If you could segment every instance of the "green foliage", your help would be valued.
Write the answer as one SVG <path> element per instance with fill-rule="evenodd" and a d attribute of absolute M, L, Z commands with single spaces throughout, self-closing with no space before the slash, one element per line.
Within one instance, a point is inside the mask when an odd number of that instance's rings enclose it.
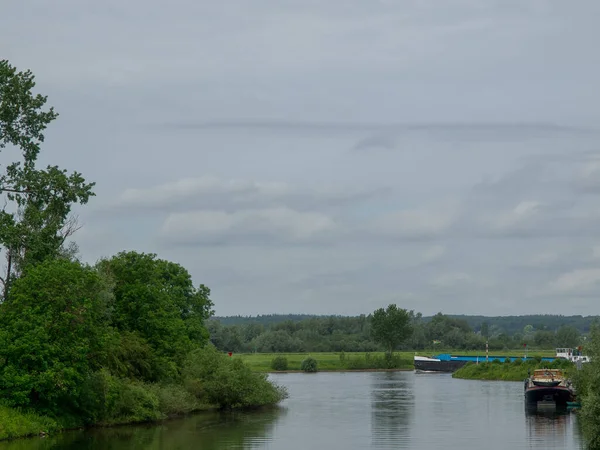
<path fill-rule="evenodd" d="M 395 304 L 390 304 L 386 309 L 380 308 L 373 313 L 371 321 L 371 332 L 375 340 L 386 348 L 390 356 L 397 347 L 411 336 L 413 330 L 409 313 L 404 309 L 399 309 Z"/>
<path fill-rule="evenodd" d="M 318 372 L 318 364 L 317 360 L 311 357 L 308 357 L 302 361 L 301 366 L 301 370 L 305 372 L 314 373 Z"/>
<path fill-rule="evenodd" d="M 600 329 L 596 326 L 591 329 L 589 340 L 591 341 L 586 347 L 586 352 L 591 358 L 590 362 L 583 364 L 581 369 L 574 378 L 574 382 L 577 390 L 577 394 L 582 406 L 579 416 L 581 421 L 582 430 L 589 449 L 593 450 L 600 449 Z"/>
<path fill-rule="evenodd" d="M 32 412 L 16 408 L 0 405 L 0 440 L 10 439 L 18 437 L 33 436 L 35 435 L 52 433 L 58 430 L 59 426 L 56 421 L 48 417 L 40 416 Z"/>
<path fill-rule="evenodd" d="M 377 370 L 386 369 L 413 369 L 413 360 L 399 355 L 395 354 L 390 357 L 389 353 L 385 353 L 383 357 L 379 356 L 372 357 L 367 353 L 364 358 L 358 357 L 350 357 L 346 358 L 343 364 L 343 367 L 348 370 L 366 370 L 373 369 Z"/>
<path fill-rule="evenodd" d="M 201 402 L 217 405 L 220 409 L 229 409 L 264 406 L 277 403 L 287 397 L 287 390 L 270 382 L 265 374 L 255 373 L 240 359 L 227 357 L 212 346 L 207 346 L 203 348 L 192 351 L 184 364 L 183 375 L 186 388 Z"/>
<path fill-rule="evenodd" d="M 286 357 L 282 356 L 276 356 L 271 362 L 271 368 L 276 371 L 284 371 L 288 370 L 288 361 Z"/>
<path fill-rule="evenodd" d="M 574 326 L 565 325 L 560 327 L 557 331 L 555 339 L 555 343 L 557 347 L 576 348 L 580 343 L 580 332 Z"/>
<path fill-rule="evenodd" d="M 209 298 L 210 290 L 202 284 L 197 289 L 193 285 L 189 273 L 180 265 L 156 258 L 156 255 L 133 252 L 122 252 L 112 258 L 100 261 L 97 266 L 100 271 L 107 274 L 114 282 L 114 303 L 113 322 L 117 329 L 126 335 L 126 340 L 132 347 L 123 349 L 127 353 L 123 369 L 147 381 L 176 380 L 179 376 L 179 369 L 188 352 L 205 344 L 208 338 L 208 334 L 203 324 L 211 313 L 212 302 Z M 135 361 L 136 354 L 130 350 L 144 348 L 147 358 Z"/>
<path fill-rule="evenodd" d="M 551 368 L 562 369 L 566 376 L 569 377 L 576 371 L 574 364 L 566 360 L 556 360 L 550 363 L 544 362 L 542 363 L 535 359 L 529 359 L 525 361 L 518 359 L 512 362 L 508 361 L 503 363 L 498 361 L 475 363 L 471 361 L 451 375 L 455 378 L 465 379 L 486 380 L 517 381 L 521 381 L 528 377 L 535 369 L 542 368 Z"/>
<path fill-rule="evenodd" d="M 0 358 L 4 363 L 0 372 L 0 397 L 11 406 L 35 407 L 40 411 L 55 414 L 77 412 L 81 384 L 91 370 L 103 362 L 104 355 L 102 346 L 114 336 L 109 324 L 108 309 L 111 298 L 109 287 L 96 272 L 77 263 L 64 260 L 55 260 L 43 263 L 29 270 L 25 276 L 15 281 L 9 301 L 5 302 L 0 309 Z"/>
<path fill-rule="evenodd" d="M 9 148 L 17 159 L 1 166 L 0 181 L 0 253 L 7 263 L 0 275 L 0 438 L 34 434 L 66 427 L 151 421 L 216 405 L 226 409 L 273 404 L 286 397 L 286 391 L 270 382 L 265 375 L 253 373 L 241 360 L 234 360 L 206 347 L 209 335 L 204 323 L 212 314 L 209 288 L 203 285 L 194 286 L 187 270 L 175 263 L 159 259 L 153 254 L 124 252 L 90 267 L 75 260 L 76 244 L 65 245 L 66 240 L 77 230 L 77 223 L 70 216 L 73 204 L 86 204 L 91 196 L 94 183 L 87 183 L 78 172 L 70 174 L 54 165 L 41 170 L 36 165 L 47 125 L 58 116 L 52 109 L 44 110 L 46 98 L 32 93 L 35 83 L 31 71 L 19 72 L 6 61 L 0 60 L 0 150 Z M 262 329 L 254 327 L 243 334 L 248 339 L 259 339 Z"/>
<path fill-rule="evenodd" d="M 19 72 L 4 59 L 0 63 L 0 151 L 8 146 L 16 148 L 20 153 L 18 160 L 4 166 L 4 172 L 0 172 L 0 199 L 5 204 L 0 213 L 0 250 L 4 251 L 8 263 L 0 278 L 3 287 L 0 298 L 7 301 L 12 282 L 24 273 L 30 265 L 39 263 L 49 258 L 56 258 L 68 253 L 63 246 L 66 239 L 76 231 L 76 222 L 68 218 L 73 204 L 86 204 L 91 196 L 94 183 L 86 183 L 83 177 L 77 172 L 69 174 L 55 166 L 49 166 L 45 169 L 36 168 L 36 163 L 47 125 L 58 116 L 53 109 L 43 110 L 47 97 L 32 94 L 35 86 L 34 77 L 30 71 Z"/>

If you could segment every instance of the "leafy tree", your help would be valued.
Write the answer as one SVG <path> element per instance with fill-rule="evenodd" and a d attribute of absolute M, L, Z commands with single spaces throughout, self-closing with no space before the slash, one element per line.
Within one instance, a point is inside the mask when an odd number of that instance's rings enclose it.
<path fill-rule="evenodd" d="M 488 338 L 490 335 L 489 325 L 488 322 L 483 322 L 481 326 L 481 336 L 485 337 L 483 338 Z"/>
<path fill-rule="evenodd" d="M 534 342 L 538 347 L 543 348 L 553 348 L 555 344 L 555 335 L 553 332 L 546 330 L 537 330 L 534 335 Z"/>
<path fill-rule="evenodd" d="M 600 328 L 597 326 L 592 326 L 589 337 L 590 342 L 586 349 L 586 354 L 591 357 L 590 362 L 583 364 L 582 370 L 578 370 L 575 379 L 575 383 L 579 398 L 582 404 L 581 414 L 578 415 L 581 422 L 583 433 L 589 449 L 600 449 Z"/>
<path fill-rule="evenodd" d="M 373 312 L 371 323 L 371 333 L 376 342 L 384 346 L 390 357 L 392 356 L 394 350 L 402 343 L 410 337 L 413 331 L 410 315 L 407 310 L 398 308 L 395 304 L 390 304 L 386 309 L 380 308 Z"/>
<path fill-rule="evenodd" d="M 43 133 L 49 123 L 56 119 L 57 115 L 52 108 L 43 110 L 47 97 L 31 92 L 35 86 L 34 77 L 30 71 L 19 72 L 4 59 L 0 63 L 0 152 L 4 149 L 15 150 L 19 157 L 0 172 L 0 198 L 5 206 L 0 212 L 0 250 L 6 258 L 6 266 L 0 279 L 2 285 L 1 300 L 7 300 L 11 283 L 22 274 L 29 266 L 66 253 L 64 246 L 66 239 L 77 230 L 76 222 L 70 215 L 73 203 L 85 204 L 93 194 L 92 189 L 95 183 L 86 183 L 83 177 L 77 172 L 70 174 L 56 166 L 48 166 L 44 169 L 37 168 L 36 163 L 44 137 Z"/>
<path fill-rule="evenodd" d="M 113 279 L 115 300 L 114 304 L 113 323 L 122 332 L 129 332 L 140 337 L 147 342 L 155 353 L 156 359 L 152 362 L 153 374 L 150 380 L 157 380 L 178 377 L 179 368 L 188 352 L 205 344 L 209 337 L 203 322 L 212 314 L 212 302 L 209 298 L 210 290 L 205 286 L 194 287 L 189 273 L 181 266 L 175 263 L 159 259 L 153 254 L 130 252 L 122 252 L 111 258 L 100 261 L 96 267 Z"/>
<path fill-rule="evenodd" d="M 97 272 L 78 263 L 64 260 L 49 260 L 30 269 L 26 275 L 16 281 L 12 287 L 10 300 L 4 303 L 0 309 L 0 359 L 3 363 L 0 373 L 0 397 L 8 404 L 16 406 L 34 406 L 40 410 L 54 414 L 76 413 L 81 384 L 90 372 L 104 364 L 108 357 L 105 351 L 107 344 L 116 337 L 110 325 L 109 309 L 112 301 L 109 285 Z"/>
<path fill-rule="evenodd" d="M 563 347 L 574 348 L 578 346 L 580 342 L 580 334 L 578 330 L 572 326 L 567 325 L 559 328 L 556 334 L 556 346 Z"/>

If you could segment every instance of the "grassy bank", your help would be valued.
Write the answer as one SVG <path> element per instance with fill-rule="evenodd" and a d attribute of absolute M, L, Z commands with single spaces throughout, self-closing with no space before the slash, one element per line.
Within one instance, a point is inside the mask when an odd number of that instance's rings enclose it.
<path fill-rule="evenodd" d="M 0 440 L 4 440 L 8 439 L 52 433 L 61 428 L 59 424 L 53 419 L 41 416 L 31 412 L 25 412 L 19 409 L 15 409 L 0 405 Z"/>
<path fill-rule="evenodd" d="M 576 369 L 574 364 L 565 360 L 557 360 L 550 363 L 531 360 L 524 362 L 521 360 L 514 360 L 516 361 L 503 363 L 497 362 L 469 363 L 452 374 L 453 378 L 477 380 L 521 381 L 528 377 L 528 374 L 539 368 L 553 368 L 562 369 L 567 377 L 572 376 Z"/>
<path fill-rule="evenodd" d="M 277 357 L 283 357 L 287 359 L 287 371 L 300 371 L 302 361 L 308 357 L 314 358 L 317 362 L 319 371 L 377 370 L 389 369 L 408 370 L 414 369 L 413 360 L 415 353 L 424 356 L 430 356 L 442 353 L 448 353 L 467 356 L 484 356 L 486 351 L 470 351 L 446 349 L 433 351 L 407 352 L 395 352 L 395 360 L 392 368 L 387 366 L 383 352 L 373 352 L 369 353 L 361 352 L 322 352 L 300 353 L 263 353 L 241 354 L 232 356 L 242 360 L 253 370 L 257 372 L 276 372 L 271 366 L 272 360 Z M 528 356 L 552 357 L 556 354 L 553 350 L 542 350 L 538 351 L 529 351 Z M 520 356 L 521 350 L 511 350 L 492 353 L 494 354 Z"/>
<path fill-rule="evenodd" d="M 395 352 L 393 360 L 389 363 L 385 360 L 385 356 L 383 352 L 373 352 L 369 353 L 359 352 L 340 353 L 334 352 L 326 352 L 320 353 L 316 352 L 314 353 L 259 353 L 234 355 L 234 358 L 239 358 L 254 371 L 259 372 L 277 372 L 271 368 L 271 361 L 277 357 L 284 357 L 287 361 L 287 371 L 300 371 L 302 361 L 309 357 L 314 358 L 317 362 L 318 371 L 374 370 L 395 369 L 399 369 L 410 370 L 414 368 L 413 363 L 413 358 L 414 352 Z"/>
<path fill-rule="evenodd" d="M 66 429 L 154 422 L 195 412 L 211 410 L 239 410 L 274 405 L 287 397 L 286 389 L 268 380 L 266 374 L 254 372 L 242 360 L 229 358 L 212 347 L 206 347 L 190 353 L 182 369 L 181 379 L 171 383 L 154 383 L 117 377 L 104 370 L 90 374 L 81 385 L 77 396 L 79 411 L 66 411 L 58 415 L 49 409 L 19 407 L 9 403 L 0 404 L 0 440 L 53 433 Z"/>

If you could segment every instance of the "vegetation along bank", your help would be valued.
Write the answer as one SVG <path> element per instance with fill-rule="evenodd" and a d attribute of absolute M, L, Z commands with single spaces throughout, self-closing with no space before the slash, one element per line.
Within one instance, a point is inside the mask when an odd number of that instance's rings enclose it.
<path fill-rule="evenodd" d="M 567 377 L 572 377 L 576 370 L 575 365 L 567 360 L 557 360 L 550 362 L 542 362 L 540 358 L 535 358 L 525 361 L 518 359 L 511 361 L 501 362 L 497 360 L 489 362 L 484 362 L 476 363 L 470 362 L 456 371 L 452 374 L 452 378 L 479 380 L 524 381 L 535 369 L 542 368 L 552 368 L 561 369 Z"/>
<path fill-rule="evenodd" d="M 6 262 L 0 268 L 0 439 L 54 432 L 63 428 L 151 421 L 208 408 L 244 408 L 276 404 L 287 396 L 286 391 L 268 380 L 266 375 L 254 372 L 241 360 L 230 358 L 211 344 L 205 322 L 213 313 L 209 287 L 195 284 L 184 267 L 149 254 L 134 252 L 122 252 L 89 265 L 79 261 L 77 248 L 72 238 L 78 227 L 70 211 L 76 205 L 84 205 L 94 197 L 94 183 L 87 182 L 79 172 L 70 173 L 55 166 L 41 167 L 38 161 L 45 128 L 59 116 L 53 109 L 45 107 L 46 97 L 34 93 L 34 78 L 30 71 L 19 71 L 4 60 L 0 62 L 0 151 L 16 159 L 0 166 L 0 195 L 4 207 L 0 212 L 0 254 Z"/>

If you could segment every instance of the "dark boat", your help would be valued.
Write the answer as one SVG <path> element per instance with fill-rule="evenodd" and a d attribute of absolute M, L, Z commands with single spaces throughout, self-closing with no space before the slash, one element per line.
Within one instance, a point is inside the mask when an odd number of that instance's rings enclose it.
<path fill-rule="evenodd" d="M 414 366 L 416 371 L 425 372 L 453 372 L 457 370 L 469 362 L 465 360 L 457 360 L 447 359 L 433 358 L 418 356 L 414 356 Z"/>
<path fill-rule="evenodd" d="M 541 403 L 552 403 L 558 407 L 566 407 L 568 403 L 573 401 L 574 395 L 570 382 L 563 375 L 561 370 L 557 369 L 535 369 L 533 375 L 525 380 L 524 392 L 526 404 L 530 406 L 535 406 Z"/>

